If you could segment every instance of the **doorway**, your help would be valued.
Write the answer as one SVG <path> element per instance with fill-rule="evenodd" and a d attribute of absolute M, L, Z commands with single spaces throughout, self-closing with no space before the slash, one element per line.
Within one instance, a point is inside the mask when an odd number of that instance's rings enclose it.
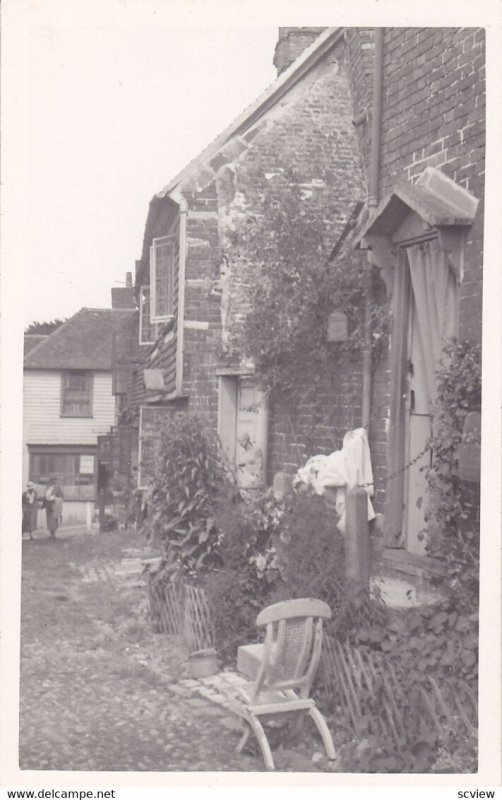
<path fill-rule="evenodd" d="M 430 504 L 426 473 L 432 457 L 431 450 L 424 451 L 432 433 L 437 387 L 436 372 L 440 365 L 443 348 L 457 332 L 457 277 L 449 262 L 448 253 L 440 247 L 439 240 L 435 238 L 403 245 L 400 262 L 396 269 L 394 288 L 394 325 L 392 351 L 392 375 L 391 422 L 393 458 L 393 468 L 389 471 L 399 476 L 389 480 L 389 499 L 393 505 L 389 518 L 393 520 L 395 533 L 387 538 L 390 546 L 404 547 L 408 552 L 419 555 L 426 555 L 427 512 Z"/>
<path fill-rule="evenodd" d="M 218 432 L 225 451 L 231 463 L 235 467 L 237 482 L 242 489 L 250 490 L 263 487 L 266 482 L 266 465 L 268 414 L 266 394 L 260 388 L 254 378 L 247 376 L 226 376 L 220 376 Z"/>

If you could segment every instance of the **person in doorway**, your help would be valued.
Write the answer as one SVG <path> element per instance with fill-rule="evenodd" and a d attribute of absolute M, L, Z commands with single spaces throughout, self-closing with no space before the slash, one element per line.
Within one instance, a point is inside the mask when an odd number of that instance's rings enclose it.
<path fill-rule="evenodd" d="M 33 533 L 37 527 L 38 505 L 38 500 L 35 489 L 35 484 L 30 481 L 27 485 L 26 491 L 22 495 L 22 533 L 29 533 L 29 538 L 33 539 Z"/>
<path fill-rule="evenodd" d="M 58 484 L 55 476 L 50 478 L 46 488 L 44 499 L 44 505 L 46 510 L 47 528 L 50 533 L 50 538 L 55 538 L 57 528 L 59 523 L 62 518 L 62 511 L 63 493 L 61 488 Z"/>

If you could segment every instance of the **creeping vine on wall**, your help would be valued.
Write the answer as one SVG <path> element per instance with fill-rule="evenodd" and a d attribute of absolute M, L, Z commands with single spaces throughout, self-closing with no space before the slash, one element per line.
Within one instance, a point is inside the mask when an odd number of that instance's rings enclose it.
<path fill-rule="evenodd" d="M 242 217 L 232 236 L 232 247 L 229 257 L 234 264 L 234 270 L 244 272 L 249 289 L 245 316 L 233 320 L 230 342 L 233 353 L 252 360 L 263 383 L 273 395 L 300 398 L 304 401 L 314 400 L 327 372 L 332 369 L 341 351 L 352 350 L 359 351 L 364 345 L 364 296 L 368 266 L 364 255 L 355 251 L 350 241 L 350 232 L 343 242 L 339 239 L 353 209 L 339 209 L 336 192 L 327 181 L 318 181 L 325 188 L 307 188 L 293 171 L 283 171 L 269 181 L 262 194 L 260 212 Z M 336 308 L 348 317 L 348 340 L 342 344 L 328 344 L 326 337 L 328 317 Z M 381 307 L 373 315 L 373 340 L 376 345 L 384 333 L 385 317 Z M 338 243 L 336 259 L 330 256 Z"/>
<path fill-rule="evenodd" d="M 442 366 L 438 373 L 438 390 L 431 445 L 433 456 L 432 464 L 427 474 L 431 500 L 428 524 L 428 549 L 431 555 L 439 557 L 448 564 L 447 588 L 454 593 L 460 607 L 471 606 L 477 608 L 479 572 L 479 528 L 476 517 L 476 509 L 472 503 L 472 491 L 466 483 L 460 480 L 458 473 L 458 447 L 462 440 L 464 423 L 469 412 L 481 411 L 481 352 L 479 344 L 463 341 L 450 343 L 445 349 Z"/>

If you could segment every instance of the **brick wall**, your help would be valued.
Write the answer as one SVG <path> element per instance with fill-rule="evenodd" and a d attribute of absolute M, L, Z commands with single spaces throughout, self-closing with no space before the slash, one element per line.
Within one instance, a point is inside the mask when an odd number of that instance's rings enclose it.
<path fill-rule="evenodd" d="M 278 41 L 276 45 L 273 62 L 279 75 L 297 59 L 316 39 L 326 28 L 280 27 Z"/>
<path fill-rule="evenodd" d="M 363 169 L 366 181 L 368 184 L 368 171 L 370 167 L 371 130 L 373 92 L 374 29 L 360 28 L 347 28 L 345 34 L 347 67 L 353 105 L 353 124 L 357 133 Z"/>
<path fill-rule="evenodd" d="M 367 29 L 348 29 L 344 39 L 256 123 L 232 137 L 208 162 L 197 166 L 180 188 L 188 204 L 184 334 L 184 387 L 189 395 L 189 408 L 217 427 L 218 381 L 216 370 L 222 363 L 228 321 L 245 311 L 247 282 L 245 253 L 236 253 L 231 234 L 238 222 L 257 211 L 275 173 L 293 168 L 319 204 L 330 198 L 333 241 L 338 237 L 356 202 L 367 197 L 365 174 L 369 167 L 372 92 L 373 32 Z M 465 29 L 413 29 L 386 29 L 384 39 L 384 86 L 380 188 L 382 197 L 397 182 L 416 179 L 427 165 L 435 165 L 482 200 L 484 172 L 484 31 Z M 351 360 L 348 355 L 332 362 L 315 406 L 274 404 L 270 409 L 269 478 L 277 470 L 293 471 L 310 456 L 340 448 L 344 432 L 361 424 L 362 369 L 360 359 Z M 373 374 L 372 416 L 369 434 L 376 487 L 377 511 L 384 507 L 389 417 L 389 355 L 384 351 Z M 460 300 L 460 335 L 478 339 L 481 328 L 482 203 L 467 240 Z"/>
<path fill-rule="evenodd" d="M 481 200 L 476 218 L 466 237 L 462 280 L 459 289 L 459 337 L 479 341 L 481 336 L 481 318 L 485 120 L 484 32 L 480 29 L 386 28 L 384 34 L 382 133 L 380 175 L 380 198 L 385 197 L 397 183 L 416 180 L 427 166 L 435 166 Z M 377 510 L 383 510 L 389 419 L 389 361 L 384 355 L 373 375 L 371 425 L 369 434 L 377 495 Z M 366 110 L 371 111 L 372 83 L 369 66 L 371 36 L 363 29 L 348 29 L 346 33 L 347 57 L 355 117 Z M 371 120 L 366 119 L 356 126 L 366 174 L 369 168 L 369 155 L 371 144 Z"/>
<path fill-rule="evenodd" d="M 482 287 L 485 120 L 485 38 L 483 29 L 457 28 L 388 28 L 384 37 L 384 89 L 382 131 L 381 194 L 387 193 L 397 181 L 416 180 L 427 166 L 435 166 L 481 200 L 476 219 L 468 234 L 465 249 L 464 272 L 460 288 L 459 333 L 461 338 L 481 340 L 481 291 Z"/>
<path fill-rule="evenodd" d="M 285 471 L 292 474 L 311 456 L 319 454 L 328 454 L 341 447 L 344 435 L 347 431 L 361 426 L 362 366 L 360 356 L 345 353 L 337 357 L 333 357 L 329 370 L 317 396 L 315 406 L 312 402 L 295 405 L 277 402 L 271 408 L 269 434 L 269 446 L 268 479 L 271 481 L 276 471 Z"/>
<path fill-rule="evenodd" d="M 263 194 L 269 190 L 275 174 L 294 169 L 310 201 L 334 210 L 328 221 L 334 245 L 357 201 L 363 200 L 366 194 L 355 130 L 352 124 L 353 108 L 344 61 L 344 48 L 342 42 L 255 125 L 232 139 L 206 164 L 200 166 L 182 187 L 188 206 L 185 314 L 184 385 L 189 393 L 189 410 L 197 413 L 213 426 L 217 425 L 218 381 L 215 371 L 221 360 L 229 322 L 245 312 L 248 281 L 245 251 L 234 249 L 232 235 L 236 224 L 247 216 L 260 211 Z M 269 478 L 278 470 L 295 471 L 309 456 L 339 448 L 345 431 L 361 425 L 361 368 L 359 362 L 333 359 L 315 407 L 304 405 L 295 408 L 277 403 L 270 408 L 269 453 Z"/>

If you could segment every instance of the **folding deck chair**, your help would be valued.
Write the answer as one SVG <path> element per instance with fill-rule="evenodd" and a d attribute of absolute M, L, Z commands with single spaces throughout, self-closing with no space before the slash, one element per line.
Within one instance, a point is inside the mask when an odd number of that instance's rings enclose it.
<path fill-rule="evenodd" d="M 294 599 L 272 605 L 261 611 L 256 620 L 257 627 L 266 627 L 264 646 L 254 646 L 260 657 L 255 681 L 236 686 L 230 698 L 230 709 L 248 723 L 236 750 L 241 753 L 252 730 L 256 735 L 267 769 L 274 770 L 274 764 L 270 746 L 260 718 L 306 711 L 315 724 L 321 736 L 328 758 L 335 759 L 335 751 L 331 735 L 325 720 L 309 694 L 319 663 L 322 644 L 322 620 L 331 618 L 329 606 L 322 601 L 314 599 Z"/>

